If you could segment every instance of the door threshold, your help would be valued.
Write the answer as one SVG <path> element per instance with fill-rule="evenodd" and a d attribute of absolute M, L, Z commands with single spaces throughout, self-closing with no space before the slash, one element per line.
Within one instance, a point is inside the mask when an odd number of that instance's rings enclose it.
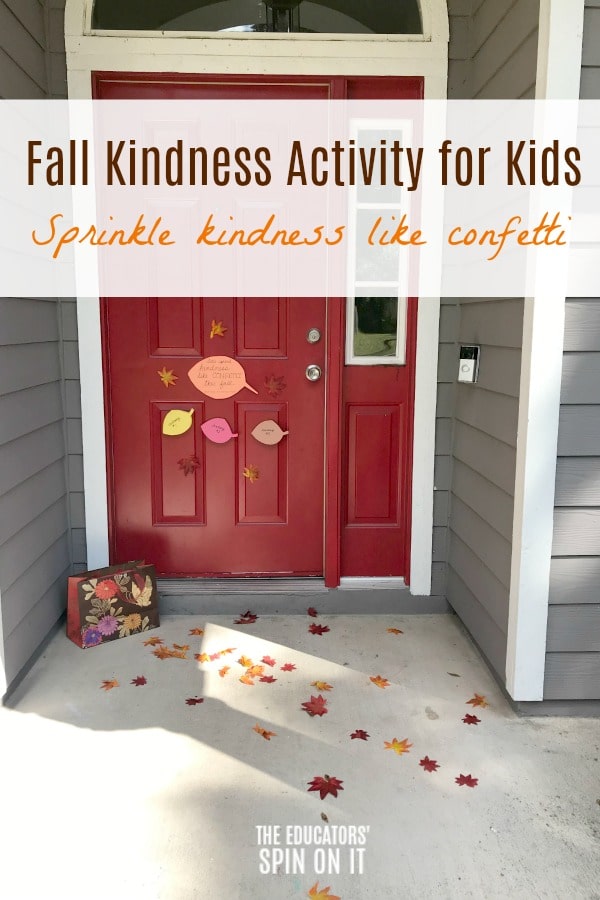
<path fill-rule="evenodd" d="M 159 592 L 165 596 L 180 595 L 208 595 L 217 594 L 221 595 L 284 594 L 304 594 L 327 593 L 323 578 L 309 577 L 311 578 L 225 578 L 221 579 L 203 578 L 162 578 L 158 579 Z"/>
<path fill-rule="evenodd" d="M 339 590 L 393 590 L 408 589 L 405 580 L 401 577 L 385 577 L 381 578 L 375 577 L 341 577 Z"/>

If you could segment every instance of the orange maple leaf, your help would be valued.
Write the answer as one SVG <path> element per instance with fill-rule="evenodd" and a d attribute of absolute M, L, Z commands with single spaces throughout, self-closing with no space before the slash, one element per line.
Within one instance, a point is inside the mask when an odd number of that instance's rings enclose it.
<path fill-rule="evenodd" d="M 239 678 L 240 682 L 241 682 L 247 685 L 254 686 L 254 679 L 248 675 L 244 675 Z"/>
<path fill-rule="evenodd" d="M 147 640 L 144 642 L 144 646 L 154 646 L 163 644 L 164 642 L 161 638 L 157 637 L 151 637 L 151 638 Z"/>
<path fill-rule="evenodd" d="M 400 742 L 396 737 L 390 742 L 384 741 L 386 751 L 387 750 L 393 750 L 397 755 L 401 755 L 409 752 L 409 748 L 414 745 L 407 740 L 409 739 L 404 739 Z"/>
<path fill-rule="evenodd" d="M 228 666 L 224 666 L 219 670 L 219 674 L 221 678 L 224 678 L 227 673 L 230 669 L 230 667 Z"/>
<path fill-rule="evenodd" d="M 471 705 L 474 707 L 479 707 L 484 708 L 490 706 L 485 696 L 475 693 L 473 697 L 470 700 L 466 701 L 466 705 Z"/>
<path fill-rule="evenodd" d="M 106 691 L 110 691 L 114 688 L 119 686 L 118 680 L 114 679 L 112 680 L 104 680 L 100 686 L 100 688 Z"/>
<path fill-rule="evenodd" d="M 163 366 L 163 370 L 158 370 L 157 373 L 161 381 L 166 388 L 170 386 L 174 386 L 176 381 L 178 380 L 178 376 L 176 376 L 172 370 L 168 370 Z"/>
<path fill-rule="evenodd" d="M 265 740 L 270 741 L 272 736 L 277 736 L 276 733 L 267 730 L 263 728 L 257 723 L 253 728 L 253 731 L 262 736 Z"/>
<path fill-rule="evenodd" d="M 403 631 L 399 629 L 391 627 L 393 628 L 387 628 L 387 632 L 393 634 L 397 635 L 399 634 L 403 634 Z"/>
<path fill-rule="evenodd" d="M 153 651 L 153 655 L 162 660 L 172 657 L 173 653 L 174 652 L 165 646 L 159 646 Z"/>
<path fill-rule="evenodd" d="M 203 663 L 208 662 L 210 658 L 208 654 L 206 653 L 202 653 L 200 654 L 194 654 L 194 658 L 201 663 Z"/>
<path fill-rule="evenodd" d="M 333 686 L 323 681 L 315 681 L 311 683 L 311 686 L 315 686 L 319 691 L 329 691 L 333 689 Z"/>
<path fill-rule="evenodd" d="M 220 655 L 223 656 L 235 652 L 236 648 L 228 648 L 220 651 Z"/>
<path fill-rule="evenodd" d="M 256 677 L 264 675 L 264 666 L 260 665 L 252 665 L 246 669 L 246 674 L 250 677 Z"/>
<path fill-rule="evenodd" d="M 173 648 L 177 650 L 185 652 L 189 650 L 189 645 L 181 645 L 174 643 L 173 644 Z"/>
<path fill-rule="evenodd" d="M 243 469 L 243 476 L 252 484 L 260 478 L 260 473 L 256 466 L 250 464 Z"/>
<path fill-rule="evenodd" d="M 187 659 L 186 650 L 171 649 L 169 653 L 170 657 L 180 659 Z"/>
<path fill-rule="evenodd" d="M 195 635 L 199 635 L 199 636 L 204 634 L 204 629 L 200 628 L 193 628 L 189 630 L 189 634 L 190 636 Z"/>
<path fill-rule="evenodd" d="M 222 321 L 217 322 L 214 318 L 211 322 L 210 340 L 217 336 L 224 337 L 224 336 L 228 329 L 224 326 Z"/>
<path fill-rule="evenodd" d="M 377 686 L 383 689 L 390 686 L 390 682 L 386 679 L 379 675 L 374 677 L 370 677 L 370 681 Z"/>
<path fill-rule="evenodd" d="M 253 661 L 249 658 L 244 655 L 242 655 L 238 660 L 237 662 L 242 666 L 247 669 L 252 666 L 253 666 Z"/>
<path fill-rule="evenodd" d="M 319 884 L 317 881 L 309 891 L 307 896 L 315 900 L 341 900 L 341 897 L 334 895 L 330 893 L 330 885 L 319 889 Z"/>

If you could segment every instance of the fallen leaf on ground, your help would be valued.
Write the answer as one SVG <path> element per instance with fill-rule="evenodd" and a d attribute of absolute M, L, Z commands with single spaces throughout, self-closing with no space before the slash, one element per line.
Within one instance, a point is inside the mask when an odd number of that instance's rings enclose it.
<path fill-rule="evenodd" d="M 100 688 L 106 691 L 109 691 L 119 686 L 118 680 L 115 679 L 111 680 L 105 680 L 101 683 Z"/>
<path fill-rule="evenodd" d="M 272 658 L 269 656 L 264 656 L 261 661 L 266 665 L 270 666 L 272 667 L 276 665 L 276 660 Z"/>
<path fill-rule="evenodd" d="M 209 662 L 210 658 L 208 654 L 203 652 L 204 653 L 198 654 L 194 654 L 194 658 L 201 663 Z"/>
<path fill-rule="evenodd" d="M 310 701 L 303 702 L 301 706 L 311 717 L 318 716 L 322 716 L 328 713 L 328 709 L 326 708 L 327 700 L 320 695 L 317 697 L 311 696 Z"/>
<path fill-rule="evenodd" d="M 249 658 L 244 655 L 242 655 L 238 660 L 237 662 L 242 666 L 247 669 L 253 665 L 253 661 Z"/>
<path fill-rule="evenodd" d="M 191 636 L 196 635 L 200 636 L 204 634 L 204 629 L 200 628 L 193 628 L 189 630 L 189 635 Z"/>
<path fill-rule="evenodd" d="M 458 678 L 461 677 L 459 674 L 451 672 L 446 673 L 452 677 Z"/>
<path fill-rule="evenodd" d="M 173 644 L 173 648 L 176 650 L 186 652 L 190 649 L 188 645 L 181 645 L 174 643 Z"/>
<path fill-rule="evenodd" d="M 309 891 L 307 896 L 315 900 L 341 900 L 340 897 L 329 893 L 330 891 L 330 886 L 319 889 L 319 884 L 317 881 Z"/>
<path fill-rule="evenodd" d="M 161 638 L 157 637 L 152 637 L 145 641 L 144 642 L 144 646 L 154 646 L 163 644 L 164 642 Z"/>
<path fill-rule="evenodd" d="M 343 781 L 327 774 L 323 776 L 315 776 L 312 781 L 307 784 L 311 785 L 308 789 L 309 792 L 314 791 L 318 791 L 322 800 L 329 794 L 336 798 L 339 790 L 345 790 L 342 786 Z"/>
<path fill-rule="evenodd" d="M 368 740 L 369 734 L 365 730 L 361 729 L 357 729 L 350 735 L 351 739 Z"/>
<path fill-rule="evenodd" d="M 204 702 L 204 698 L 193 697 L 195 698 L 187 698 L 185 702 L 186 702 L 187 705 L 192 706 L 200 704 Z"/>
<path fill-rule="evenodd" d="M 333 689 L 333 686 L 323 681 L 316 681 L 311 683 L 311 686 L 315 686 L 320 691 L 329 691 Z"/>
<path fill-rule="evenodd" d="M 410 752 L 408 749 L 414 745 L 407 740 L 409 739 L 404 739 L 400 742 L 396 737 L 390 742 L 384 741 L 386 751 L 387 750 L 393 750 L 397 755 L 401 755 Z"/>
<path fill-rule="evenodd" d="M 489 706 L 489 705 L 485 696 L 475 693 L 473 697 L 470 700 L 466 701 L 466 705 L 471 705 L 474 707 L 479 707 L 484 708 Z"/>
<path fill-rule="evenodd" d="M 216 652 L 212 654 L 211 653 L 209 658 L 210 660 L 211 661 L 215 661 L 221 657 L 221 653 L 220 652 Z"/>
<path fill-rule="evenodd" d="M 323 625 L 312 623 L 308 629 L 309 633 L 319 635 L 323 634 L 330 631 L 330 629 L 327 625 Z"/>
<path fill-rule="evenodd" d="M 434 772 L 440 767 L 437 761 L 428 758 L 430 757 L 426 756 L 419 761 L 419 765 L 427 772 Z"/>
<path fill-rule="evenodd" d="M 221 678 L 224 678 L 227 673 L 230 669 L 230 667 L 228 666 L 224 666 L 219 670 L 219 674 Z"/>
<path fill-rule="evenodd" d="M 247 685 L 252 686 L 254 686 L 254 682 L 255 683 L 253 678 L 247 675 L 244 675 L 239 678 L 240 682 Z"/>
<path fill-rule="evenodd" d="M 309 607 L 307 610 L 307 615 L 312 617 L 316 617 L 319 615 L 318 614 L 317 610 L 313 607 Z"/>
<path fill-rule="evenodd" d="M 165 646 L 159 646 L 152 651 L 154 656 L 162 660 L 170 658 L 173 656 L 173 651 Z"/>
<path fill-rule="evenodd" d="M 378 687 L 383 689 L 390 686 L 390 682 L 386 679 L 379 675 L 372 677 L 370 677 L 370 681 Z"/>
<path fill-rule="evenodd" d="M 133 679 L 132 678 L 131 684 L 135 685 L 136 686 L 142 686 L 147 684 L 147 679 L 143 676 L 138 676 Z"/>
<path fill-rule="evenodd" d="M 455 782 L 460 786 L 467 786 L 473 788 L 478 785 L 478 778 L 473 778 L 470 774 L 466 775 L 460 774 L 456 779 L 455 777 Z"/>
<path fill-rule="evenodd" d="M 236 619 L 233 624 L 252 624 L 256 622 L 258 616 L 254 614 L 249 611 L 245 613 L 241 614 L 240 618 Z"/>
<path fill-rule="evenodd" d="M 238 648 L 228 648 L 221 651 L 220 650 L 220 655 L 222 656 L 230 654 L 232 654 Z"/>
<path fill-rule="evenodd" d="M 464 724 L 471 725 L 478 725 L 481 721 L 476 715 L 466 714 L 462 720 Z"/>
<path fill-rule="evenodd" d="M 277 736 L 276 733 L 267 730 L 263 728 L 257 723 L 252 730 L 254 731 L 265 739 L 269 742 L 272 736 Z"/>
<path fill-rule="evenodd" d="M 259 678 L 260 681 L 266 683 L 273 683 L 277 681 L 277 679 L 271 675 L 265 675 Z"/>
<path fill-rule="evenodd" d="M 260 665 L 253 665 L 247 668 L 246 674 L 251 677 L 258 677 L 264 675 L 264 666 Z"/>
<path fill-rule="evenodd" d="M 389 633 L 394 634 L 396 635 L 405 633 L 401 630 L 396 628 L 388 628 L 387 631 Z"/>
<path fill-rule="evenodd" d="M 291 671 L 296 669 L 296 665 L 289 663 L 287 663 L 280 667 L 282 671 Z"/>

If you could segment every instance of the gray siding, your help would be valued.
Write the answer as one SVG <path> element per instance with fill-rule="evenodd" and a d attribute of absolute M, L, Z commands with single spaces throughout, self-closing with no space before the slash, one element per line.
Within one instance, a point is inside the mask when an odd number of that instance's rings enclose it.
<path fill-rule="evenodd" d="M 548 699 L 600 699 L 600 359 L 600 299 L 569 299 L 566 304 L 565 333 L 555 501 L 555 515 L 547 647 L 547 660 L 544 697 Z"/>
<path fill-rule="evenodd" d="M 581 84 L 581 91 L 580 95 L 582 99 L 600 99 L 600 0 L 586 0 L 585 6 L 582 63 Z"/>
<path fill-rule="evenodd" d="M 475 385 L 457 384 L 454 402 L 449 546 L 448 600 L 473 636 L 500 678 L 504 677 L 510 581 L 516 451 L 523 317 L 523 300 L 471 299 L 458 302 L 459 323 L 458 328 L 459 343 L 481 345 L 479 380 Z M 459 362 L 455 354 L 455 370 Z"/>
<path fill-rule="evenodd" d="M 451 40 L 449 52 L 449 96 L 454 99 L 506 99 L 533 98 L 535 94 L 539 7 L 539 0 L 448 0 Z"/>

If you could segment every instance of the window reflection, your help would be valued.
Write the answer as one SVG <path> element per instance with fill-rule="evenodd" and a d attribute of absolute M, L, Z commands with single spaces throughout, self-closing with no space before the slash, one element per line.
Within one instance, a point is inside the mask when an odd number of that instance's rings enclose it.
<path fill-rule="evenodd" d="M 355 357 L 377 356 L 376 357 L 396 356 L 397 343 L 398 309 L 398 298 L 386 297 L 357 297 L 353 300 L 355 308 L 353 346 Z"/>

